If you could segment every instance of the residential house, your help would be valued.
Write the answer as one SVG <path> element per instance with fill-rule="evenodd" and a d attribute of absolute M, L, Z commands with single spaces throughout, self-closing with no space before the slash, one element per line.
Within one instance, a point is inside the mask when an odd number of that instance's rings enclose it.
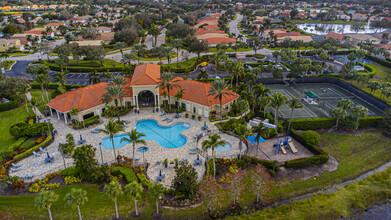
<path fill-rule="evenodd" d="M 345 35 L 333 32 L 326 34 L 325 37 L 330 38 L 332 38 L 341 42 L 344 42 L 345 40 Z"/>
<path fill-rule="evenodd" d="M 11 48 L 15 48 L 15 50 L 20 51 L 24 51 L 24 45 L 22 45 L 19 39 L 0 39 L 0 52 L 5 52 Z"/>
<path fill-rule="evenodd" d="M 352 19 L 354 21 L 359 21 L 359 22 L 363 21 L 367 19 L 367 16 L 363 14 L 359 13 L 355 13 L 357 14 L 353 14 Z"/>

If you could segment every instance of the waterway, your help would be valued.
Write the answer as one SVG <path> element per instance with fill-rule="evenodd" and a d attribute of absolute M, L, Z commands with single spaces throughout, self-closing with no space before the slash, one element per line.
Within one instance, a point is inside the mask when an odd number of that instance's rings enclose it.
<path fill-rule="evenodd" d="M 371 29 L 369 23 L 368 23 L 363 26 L 363 30 L 361 30 L 357 32 L 353 31 L 351 28 L 352 25 L 348 24 L 340 24 L 320 23 L 305 23 L 301 24 L 297 24 L 297 27 L 304 31 L 308 33 L 320 35 L 324 35 L 330 33 L 330 32 L 334 32 L 342 34 L 354 34 L 352 33 L 368 34 L 380 32 L 387 30 L 385 29 Z"/>

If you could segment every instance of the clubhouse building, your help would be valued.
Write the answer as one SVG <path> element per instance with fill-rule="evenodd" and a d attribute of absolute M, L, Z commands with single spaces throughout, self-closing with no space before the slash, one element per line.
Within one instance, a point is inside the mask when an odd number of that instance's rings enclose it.
<path fill-rule="evenodd" d="M 113 105 L 115 102 L 106 103 L 101 100 L 106 91 L 106 87 L 111 84 L 106 82 L 102 82 L 96 84 L 76 89 L 60 95 L 51 100 L 47 105 L 51 110 L 53 114 L 57 114 L 58 120 L 62 119 L 67 123 L 73 119 L 81 121 L 90 117 L 98 115 L 101 116 L 107 105 Z M 119 99 L 119 105 L 126 106 L 134 106 L 142 112 L 142 108 L 159 106 L 162 104 L 168 104 L 168 94 L 159 88 L 158 84 L 160 76 L 160 65 L 148 64 L 140 65 L 136 67 L 132 78 L 125 78 L 126 82 L 123 87 L 125 94 L 121 104 Z M 191 114 L 208 117 L 214 112 L 219 114 L 220 110 L 220 101 L 207 93 L 210 89 L 212 84 L 177 77 L 175 84 L 180 88 L 174 87 L 170 93 L 170 104 L 174 104 L 179 105 L 184 108 Z M 227 93 L 232 94 L 225 96 L 222 100 L 223 112 L 228 112 L 239 97 L 236 93 L 230 90 L 226 89 Z M 179 101 L 173 96 L 181 89 L 185 90 L 183 96 Z M 79 115 L 73 115 L 70 114 L 73 108 L 79 108 Z"/>

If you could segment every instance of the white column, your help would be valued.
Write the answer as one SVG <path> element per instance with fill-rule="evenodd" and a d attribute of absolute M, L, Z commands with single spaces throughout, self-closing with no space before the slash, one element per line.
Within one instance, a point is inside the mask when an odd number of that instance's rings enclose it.
<path fill-rule="evenodd" d="M 67 113 L 64 113 L 65 124 L 66 123 L 67 125 Z"/>
<path fill-rule="evenodd" d="M 60 119 L 60 118 L 58 110 L 56 110 L 57 115 L 58 119 L 59 121 Z"/>
<path fill-rule="evenodd" d="M 135 103 L 135 96 L 132 97 L 133 101 L 133 105 L 135 105 L 136 101 Z"/>
<path fill-rule="evenodd" d="M 138 99 L 137 95 L 136 97 L 135 95 L 136 101 L 137 110 L 139 108 Z"/>
<path fill-rule="evenodd" d="M 50 115 L 53 116 L 52 108 L 50 107 L 49 106 L 50 111 Z"/>
<path fill-rule="evenodd" d="M 154 107 L 156 107 L 157 101 L 157 95 L 154 95 Z"/>

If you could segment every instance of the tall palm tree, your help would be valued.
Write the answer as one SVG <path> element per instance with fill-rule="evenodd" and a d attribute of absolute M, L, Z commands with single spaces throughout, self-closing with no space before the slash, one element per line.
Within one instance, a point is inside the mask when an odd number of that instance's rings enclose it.
<path fill-rule="evenodd" d="M 37 111 L 38 113 L 38 106 L 42 103 L 40 102 L 34 97 L 33 96 L 30 100 L 30 104 L 32 108 L 34 113 L 35 113 L 36 121 L 38 121 L 38 116 Z"/>
<path fill-rule="evenodd" d="M 157 44 L 157 38 L 161 31 L 156 25 L 152 25 L 148 31 L 148 33 L 152 35 L 154 38 L 154 45 L 156 48 Z"/>
<path fill-rule="evenodd" d="M 125 195 L 129 197 L 129 198 L 134 200 L 135 208 L 135 216 L 139 216 L 139 213 L 137 205 L 137 200 L 141 199 L 141 193 L 143 192 L 143 188 L 141 184 L 136 181 L 133 181 L 133 182 L 126 185 L 124 189 L 124 191 Z"/>
<path fill-rule="evenodd" d="M 224 146 L 226 143 L 226 141 L 222 140 L 220 135 L 216 134 L 212 134 L 214 135 L 209 135 L 208 139 L 203 141 L 202 144 L 202 148 L 206 151 L 211 148 L 212 152 L 213 165 L 214 173 L 214 178 L 216 175 L 215 158 L 215 147 L 220 146 Z"/>
<path fill-rule="evenodd" d="M 67 73 L 63 72 L 60 72 L 56 73 L 56 76 L 54 80 L 57 82 L 59 82 L 61 85 L 62 93 L 64 93 L 64 84 L 66 83 L 66 79 Z"/>
<path fill-rule="evenodd" d="M 72 206 L 76 206 L 77 210 L 78 210 L 79 220 L 82 220 L 82 214 L 81 216 L 80 206 L 84 205 L 88 200 L 87 193 L 85 190 L 81 189 L 72 188 L 70 193 L 66 194 L 64 200 L 65 200 L 67 205 Z"/>
<path fill-rule="evenodd" d="M 267 128 L 261 123 L 261 124 L 257 125 L 259 126 L 254 127 L 253 131 L 256 135 L 255 139 L 257 142 L 257 148 L 256 155 L 258 155 L 259 148 L 259 144 L 260 140 L 262 137 L 262 136 L 266 138 L 269 137 L 269 129 Z M 265 153 L 264 154 L 268 157 Z"/>
<path fill-rule="evenodd" d="M 122 131 L 124 131 L 124 126 L 120 121 L 114 122 L 113 120 L 109 120 L 107 124 L 105 124 L 105 128 L 98 131 L 103 132 L 109 135 L 110 137 L 111 142 L 112 140 L 113 151 L 115 159 L 116 161 L 117 157 L 115 151 L 114 139 L 114 135 L 119 132 Z"/>
<path fill-rule="evenodd" d="M 170 96 L 171 96 L 170 92 L 174 87 L 177 88 L 181 88 L 179 87 L 181 86 L 174 84 L 180 80 L 176 79 L 174 78 L 176 78 L 174 74 L 175 73 L 167 72 L 163 72 L 162 74 L 161 72 L 160 78 L 158 78 L 159 81 L 157 82 L 158 86 L 157 87 L 163 90 L 165 90 L 167 91 L 169 110 L 170 108 Z"/>
<path fill-rule="evenodd" d="M 234 77 L 236 77 L 236 88 L 238 85 L 238 83 L 239 79 L 238 81 L 239 76 L 241 76 L 244 72 L 244 64 L 240 62 L 236 62 L 235 65 L 233 75 L 234 73 Z"/>
<path fill-rule="evenodd" d="M 94 70 L 88 74 L 89 79 L 89 83 L 92 84 L 96 84 L 100 82 L 101 82 L 100 75 L 96 70 Z"/>
<path fill-rule="evenodd" d="M 119 75 L 115 75 L 117 76 L 113 76 L 112 80 L 114 84 L 118 87 L 122 88 L 126 83 L 126 82 L 123 76 Z M 120 107 L 122 110 L 123 106 L 123 96 L 126 95 L 122 93 L 119 97 L 120 101 Z"/>
<path fill-rule="evenodd" d="M 141 133 L 137 132 L 137 129 L 132 129 L 131 132 L 128 132 L 127 135 L 130 138 L 124 137 L 122 137 L 120 141 L 121 142 L 126 141 L 132 143 L 133 149 L 133 164 L 134 166 L 135 158 L 135 148 L 136 144 L 146 144 L 146 141 L 140 138 L 147 136 L 143 133 Z"/>
<path fill-rule="evenodd" d="M 114 105 L 108 105 L 105 109 L 104 113 L 105 115 L 106 116 L 110 118 L 110 119 L 117 114 L 116 106 Z"/>
<path fill-rule="evenodd" d="M 103 191 L 105 195 L 109 197 L 113 200 L 114 200 L 115 206 L 116 215 L 116 219 L 119 219 L 119 216 L 117 204 L 117 198 L 123 194 L 123 190 L 121 185 L 116 180 L 115 182 L 114 180 L 109 183 L 110 184 L 105 186 Z"/>
<path fill-rule="evenodd" d="M 51 210 L 50 210 L 53 203 L 57 201 L 59 197 L 58 195 L 51 191 L 45 191 L 41 193 L 35 198 L 35 204 L 38 208 L 39 210 L 44 209 L 45 209 L 48 211 L 50 220 L 54 219 L 52 217 Z"/>
<path fill-rule="evenodd" d="M 240 124 L 239 126 L 235 128 L 235 134 L 238 135 L 239 139 L 240 139 L 239 142 L 239 151 L 240 149 L 239 156 L 239 161 L 241 158 L 242 142 L 244 142 L 247 137 L 248 136 L 252 133 L 248 130 L 246 125 Z"/>
<path fill-rule="evenodd" d="M 176 94 L 174 95 L 178 102 L 178 112 L 180 108 L 179 101 L 179 100 L 183 98 L 185 91 L 184 93 L 185 89 L 180 88 Z"/>
<path fill-rule="evenodd" d="M 134 54 L 132 53 L 126 53 L 121 60 L 122 64 L 123 62 L 125 67 L 125 63 L 127 63 L 129 68 L 130 68 L 131 64 L 131 63 L 135 58 Z"/>
<path fill-rule="evenodd" d="M 268 96 L 262 97 L 262 99 L 260 95 L 259 99 L 260 99 L 259 103 L 260 105 L 260 109 L 263 109 L 264 113 L 264 118 L 266 118 L 266 108 L 271 104 L 270 99 L 270 97 Z"/>
<path fill-rule="evenodd" d="M 158 202 L 160 198 L 161 199 L 164 198 L 164 194 L 165 190 L 162 185 L 161 185 L 157 183 L 155 184 L 153 184 L 149 185 L 148 189 L 148 193 L 155 198 L 156 202 L 156 213 L 159 214 Z"/>
<path fill-rule="evenodd" d="M 281 93 L 277 92 L 271 96 L 270 101 L 271 102 L 270 104 L 275 110 L 275 120 L 276 130 L 278 130 L 278 112 L 280 107 L 288 102 L 288 98 L 287 97 L 282 95 Z"/>
<path fill-rule="evenodd" d="M 45 99 L 44 98 L 45 89 L 48 82 L 50 82 L 49 77 L 47 75 L 43 74 L 37 74 L 35 78 L 35 81 L 40 85 L 41 89 L 41 94 L 43 102 L 46 103 Z M 49 100 L 48 101 L 49 103 Z"/>
<path fill-rule="evenodd" d="M 301 102 L 301 100 L 296 98 L 292 98 L 288 103 L 288 107 L 291 109 L 291 113 L 288 127 L 288 130 L 290 130 L 292 117 L 293 117 L 294 110 L 300 108 L 304 108 L 304 106 Z"/>
<path fill-rule="evenodd" d="M 332 112 L 333 117 L 336 118 L 336 124 L 335 126 L 337 130 L 339 124 L 339 120 L 345 117 L 346 117 L 346 110 L 345 110 L 341 107 L 340 107 L 333 109 Z"/>
<path fill-rule="evenodd" d="M 359 118 L 362 117 L 366 117 L 368 114 L 368 109 L 362 106 L 363 105 L 359 105 L 355 107 L 352 110 L 352 114 L 356 119 L 356 123 L 358 127 Z"/>
<path fill-rule="evenodd" d="M 226 82 L 222 79 L 216 79 L 212 84 L 208 92 L 208 96 L 213 96 L 214 99 L 219 99 L 220 107 L 220 123 L 222 123 L 222 99 L 228 96 L 232 95 L 228 90 L 227 88 L 228 86 Z"/>
<path fill-rule="evenodd" d="M 18 87 L 17 86 L 16 91 L 17 95 L 18 95 L 23 98 L 26 104 L 25 105 L 28 115 L 30 116 L 29 110 L 28 107 L 28 101 L 27 94 L 30 90 L 31 88 L 29 84 L 27 82 L 26 84 L 22 82 L 23 83 L 20 83 Z"/>
<path fill-rule="evenodd" d="M 122 57 L 124 56 L 123 49 L 127 47 L 125 46 L 127 46 L 125 42 L 118 42 L 114 45 L 114 49 L 116 50 L 120 50 L 121 55 Z"/>
<path fill-rule="evenodd" d="M 352 101 L 349 99 L 342 99 L 338 101 L 337 107 L 339 107 L 346 111 L 347 110 L 351 109 L 353 105 L 353 101 Z"/>
<path fill-rule="evenodd" d="M 107 87 L 106 88 L 106 93 L 103 94 L 101 100 L 107 104 L 113 100 L 117 109 L 117 113 L 118 121 L 120 121 L 119 106 L 118 99 L 120 99 L 120 97 L 124 95 L 123 90 L 124 92 L 124 89 L 115 85 L 111 85 Z"/>
<path fill-rule="evenodd" d="M 179 64 L 179 49 L 183 46 L 182 41 L 181 39 L 173 39 L 171 42 L 172 47 L 176 48 L 177 52 L 177 67 Z"/>
<path fill-rule="evenodd" d="M 138 61 L 138 65 L 140 62 L 140 57 L 143 53 L 144 55 L 144 53 L 146 46 L 143 44 L 137 44 L 133 46 L 133 48 L 137 54 Z"/>
<path fill-rule="evenodd" d="M 218 66 L 219 68 L 221 62 L 223 62 L 227 60 L 227 56 L 226 56 L 224 51 L 222 50 L 219 51 L 213 54 L 212 59 L 212 61 L 215 65 L 215 76 L 217 79 L 217 74 Z"/>

